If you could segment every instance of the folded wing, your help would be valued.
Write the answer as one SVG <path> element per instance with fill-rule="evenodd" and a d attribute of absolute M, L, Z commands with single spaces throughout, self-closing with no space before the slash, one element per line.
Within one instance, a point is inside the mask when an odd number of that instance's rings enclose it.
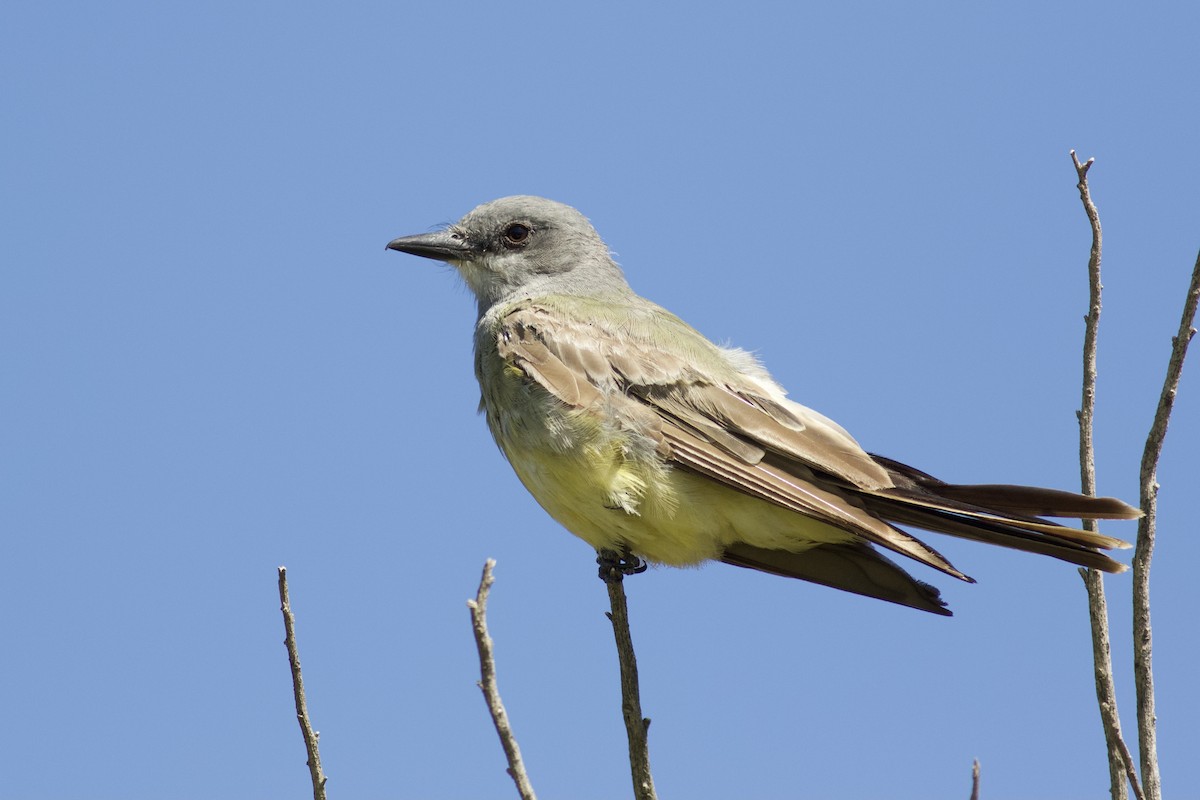
<path fill-rule="evenodd" d="M 760 369 L 749 370 L 677 318 L 651 304 L 628 309 L 626 314 L 573 319 L 567 308 L 529 301 L 513 309 L 502 319 L 497 342 L 499 355 L 567 406 L 583 409 L 622 398 L 654 413 L 655 425 L 629 423 L 658 441 L 658 451 L 677 466 L 861 537 L 862 545 L 823 545 L 797 554 L 738 545 L 728 548 L 723 561 L 815 582 L 931 611 L 943 608 L 936 589 L 914 579 L 870 548 L 871 542 L 962 580 L 971 580 L 930 547 L 891 523 L 906 525 L 1049 556 L 1111 573 L 1126 569 L 1097 550 L 1129 546 L 1121 540 L 1048 522 L 1040 517 L 1135 518 L 1141 513 L 1118 500 L 1031 487 L 996 485 L 972 486 L 948 484 L 890 459 L 869 455 L 835 423 L 793 402 Z"/>

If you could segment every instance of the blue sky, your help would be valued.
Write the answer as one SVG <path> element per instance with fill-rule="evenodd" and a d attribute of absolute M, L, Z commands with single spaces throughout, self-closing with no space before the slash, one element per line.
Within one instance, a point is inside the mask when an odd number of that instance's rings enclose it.
<path fill-rule="evenodd" d="M 0 584 L 0 740 L 7 796 L 31 798 L 297 797 L 308 785 L 283 648 L 274 568 L 288 565 L 310 701 L 333 797 L 512 797 L 481 697 L 466 605 L 487 556 L 499 560 L 490 612 L 502 690 L 535 786 L 543 797 L 610 798 L 629 794 L 613 647 L 591 552 L 544 515 L 520 487 L 478 418 L 469 347 L 474 304 L 446 267 L 384 251 L 386 241 L 456 219 L 479 202 L 516 192 L 546 195 L 581 208 L 615 250 L 633 286 L 717 340 L 756 350 L 795 399 L 844 423 L 865 446 L 954 481 L 1078 486 L 1076 423 L 1089 236 L 1067 151 L 1097 158 L 1091 177 L 1106 236 L 1097 439 L 1100 491 L 1136 501 L 1138 464 L 1200 236 L 1195 150 L 1200 119 L 1194 36 L 1200 13 L 1193 4 L 735 4 L 590 5 L 19 2 L 6 7 L 0 40 L 5 145 L 0 152 L 5 251 L 0 290 L 0 499 L 5 575 Z M 663 797 L 966 797 L 972 758 L 982 761 L 985 797 L 1101 797 L 1108 782 L 1092 679 L 1084 592 L 1073 567 L 932 535 L 930 541 L 980 582 L 970 587 L 930 573 L 957 613 L 952 620 L 730 567 L 651 571 L 628 584 L 657 784 Z M 1153 580 L 1162 774 L 1168 792 L 1199 783 L 1194 575 L 1199 381 L 1186 373 L 1161 468 L 1160 538 Z M 1134 730 L 1127 574 L 1108 580 L 1123 721 Z"/>

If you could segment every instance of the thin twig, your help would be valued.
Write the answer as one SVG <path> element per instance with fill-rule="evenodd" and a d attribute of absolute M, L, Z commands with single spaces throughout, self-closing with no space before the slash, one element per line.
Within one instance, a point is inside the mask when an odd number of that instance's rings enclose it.
<path fill-rule="evenodd" d="M 1141 769 L 1148 800 L 1161 800 L 1161 789 L 1157 755 L 1155 702 L 1152 666 L 1152 639 L 1150 613 L 1149 576 L 1155 540 L 1158 484 L 1156 473 L 1188 346 L 1196 331 L 1193 326 L 1200 297 L 1200 253 L 1191 277 L 1178 332 L 1172 341 L 1172 348 L 1161 394 L 1143 454 L 1140 476 L 1141 507 L 1145 515 L 1139 522 L 1133 566 L 1134 671 L 1135 675 Z"/>
<path fill-rule="evenodd" d="M 1090 570 L 1080 570 L 1087 590 L 1090 625 L 1092 637 L 1095 687 L 1107 748 L 1112 800 L 1127 800 L 1126 779 L 1130 783 L 1136 796 L 1141 800 L 1137 776 L 1122 737 L 1112 668 L 1110 636 L 1102 573 Z M 1090 497 L 1096 494 L 1094 439 L 1093 428 L 1097 371 L 1096 358 L 1102 287 L 1101 280 L 1102 232 L 1098 211 L 1091 199 L 1086 176 L 1095 159 L 1081 164 L 1073 149 L 1070 153 L 1078 178 L 1077 187 L 1092 229 L 1092 241 L 1088 264 L 1089 288 L 1089 309 L 1085 318 L 1085 335 L 1083 351 L 1083 374 L 1081 407 L 1077 415 L 1080 431 L 1080 460 L 1082 492 Z M 1096 520 L 1084 519 L 1083 526 L 1087 531 L 1098 531 Z"/>
<path fill-rule="evenodd" d="M 657 800 L 649 762 L 648 741 L 649 719 L 642 716 L 636 659 L 630 631 L 627 603 L 623 587 L 623 573 L 615 567 L 607 570 L 601 577 L 605 580 L 610 600 L 611 611 L 606 614 L 613 627 L 619 661 L 623 716 L 629 745 L 629 755 L 635 800 Z"/>
<path fill-rule="evenodd" d="M 1110 788 L 1114 799 L 1127 797 L 1126 780 L 1137 800 L 1145 800 L 1137 775 L 1133 758 L 1123 738 L 1115 701 L 1115 689 L 1111 663 L 1111 650 L 1106 599 L 1102 581 L 1102 572 L 1090 569 L 1079 569 L 1080 574 L 1088 591 L 1098 704 L 1109 748 Z M 1107 737 L 1110 729 L 1115 733 L 1112 738 Z"/>
<path fill-rule="evenodd" d="M 970 796 L 970 800 L 980 800 L 980 765 L 978 759 L 973 760 L 972 773 L 972 788 Z"/>
<path fill-rule="evenodd" d="M 480 660 L 481 680 L 477 683 L 483 694 L 508 762 L 507 772 L 513 780 L 522 800 L 537 800 L 525 769 L 518 745 L 499 694 L 496 679 L 492 640 L 488 631 L 486 619 L 487 600 L 494 581 L 492 571 L 496 562 L 489 558 L 485 563 L 476 597 L 467 601 Z"/>
<path fill-rule="evenodd" d="M 314 730 L 309 719 L 299 657 L 295 637 L 295 620 L 291 610 L 286 575 L 286 567 L 280 566 L 278 570 L 278 582 L 281 607 L 285 624 L 285 644 L 287 649 L 291 671 L 297 717 L 308 754 L 308 764 L 312 783 L 314 800 L 325 800 L 326 796 L 325 786 L 327 778 L 322 769 L 318 747 L 319 733 Z"/>
<path fill-rule="evenodd" d="M 1101 281 L 1102 231 L 1098 211 L 1091 199 L 1086 176 L 1095 159 L 1089 159 L 1081 165 L 1073 149 L 1070 154 L 1077 173 L 1078 180 L 1077 187 L 1091 226 L 1092 240 L 1088 263 L 1089 289 L 1089 309 L 1085 319 L 1085 335 L 1083 351 L 1083 376 L 1081 409 L 1077 413 L 1080 429 L 1080 456 L 1082 491 L 1090 497 L 1096 494 L 1095 464 L 1093 437 L 1093 426 L 1097 372 L 1096 359 L 1099 318 L 1101 311 L 1102 286 Z M 1083 520 L 1085 527 L 1094 531 L 1097 527 L 1094 520 Z"/>

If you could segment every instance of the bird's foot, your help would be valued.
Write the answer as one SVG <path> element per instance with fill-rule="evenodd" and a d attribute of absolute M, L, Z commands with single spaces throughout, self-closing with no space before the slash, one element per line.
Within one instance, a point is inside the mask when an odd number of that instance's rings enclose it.
<path fill-rule="evenodd" d="M 597 563 L 599 567 L 599 578 L 607 583 L 617 583 L 622 581 L 625 576 L 646 572 L 648 564 L 632 553 L 628 547 L 623 547 L 620 552 L 609 549 L 604 549 L 597 551 Z"/>

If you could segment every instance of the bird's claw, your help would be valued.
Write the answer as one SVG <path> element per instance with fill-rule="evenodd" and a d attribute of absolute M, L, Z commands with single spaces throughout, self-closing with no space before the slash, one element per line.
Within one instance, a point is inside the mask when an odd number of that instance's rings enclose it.
<path fill-rule="evenodd" d="M 619 552 L 614 550 L 606 549 L 598 551 L 596 560 L 599 567 L 599 577 L 607 583 L 616 583 L 622 581 L 625 576 L 646 572 L 648 564 L 634 554 L 626 547 Z"/>

